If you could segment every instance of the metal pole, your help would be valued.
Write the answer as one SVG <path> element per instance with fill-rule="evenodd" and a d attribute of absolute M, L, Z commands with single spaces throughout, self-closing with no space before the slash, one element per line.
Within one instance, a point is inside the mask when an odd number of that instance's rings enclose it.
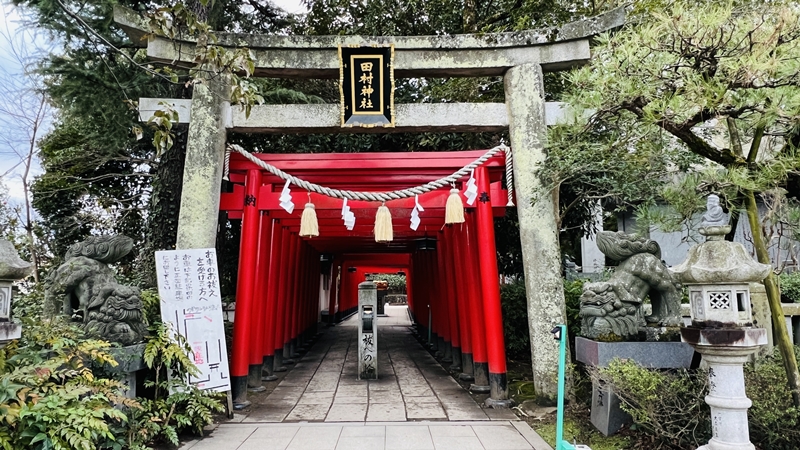
<path fill-rule="evenodd" d="M 551 331 L 554 335 L 554 338 L 559 341 L 558 385 L 557 404 L 556 444 L 556 450 L 571 450 L 575 448 L 573 445 L 563 440 L 564 395 L 565 383 L 566 347 L 567 334 L 566 325 L 558 325 Z"/>

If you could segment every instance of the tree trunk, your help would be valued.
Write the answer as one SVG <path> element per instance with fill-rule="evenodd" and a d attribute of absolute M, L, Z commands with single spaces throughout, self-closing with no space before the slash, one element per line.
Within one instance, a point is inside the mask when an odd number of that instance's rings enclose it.
<path fill-rule="evenodd" d="M 476 0 L 465 0 L 464 4 L 463 19 L 463 33 L 473 33 L 477 32 L 476 13 Z"/>
<path fill-rule="evenodd" d="M 28 179 L 32 163 L 32 159 L 36 146 L 39 128 L 43 119 L 46 102 L 45 96 L 41 95 L 38 111 L 36 113 L 32 122 L 33 128 L 29 143 L 29 148 L 25 163 L 25 169 L 22 177 L 26 216 L 24 228 L 28 236 L 31 261 L 34 269 L 33 272 L 34 281 L 38 284 L 40 265 L 36 248 L 35 235 L 33 229 L 33 223 L 31 209 L 31 198 L 28 185 Z"/>
<path fill-rule="evenodd" d="M 794 405 L 800 408 L 800 373 L 798 367 L 793 345 L 789 337 L 780 300 L 780 293 L 772 270 L 765 279 L 764 283 L 771 312 L 775 340 L 781 353 Z M 758 261 L 763 264 L 771 264 L 759 221 L 759 215 L 754 193 L 751 191 L 746 193 L 746 202 L 747 214 L 753 238 L 753 242 Z"/>
<path fill-rule="evenodd" d="M 139 266 L 142 276 L 143 287 L 155 287 L 157 282 L 155 267 L 154 252 L 160 250 L 170 250 L 175 248 L 178 220 L 181 198 L 184 163 L 186 151 L 186 125 L 181 125 L 174 129 L 175 136 L 173 147 L 162 155 L 152 180 L 152 192 L 148 209 L 149 212 L 145 248 L 140 254 Z"/>

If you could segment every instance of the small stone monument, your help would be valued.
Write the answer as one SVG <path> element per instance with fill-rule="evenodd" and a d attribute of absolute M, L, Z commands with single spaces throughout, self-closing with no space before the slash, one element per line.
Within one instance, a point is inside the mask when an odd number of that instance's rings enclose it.
<path fill-rule="evenodd" d="M 29 275 L 33 271 L 33 266 L 20 258 L 12 243 L 4 239 L 0 239 L 0 349 L 12 340 L 21 338 L 22 325 L 11 321 L 12 291 L 12 283 L 17 280 L 22 279 Z"/>
<path fill-rule="evenodd" d="M 762 281 L 772 269 L 771 265 L 761 264 L 752 259 L 742 244 L 723 240 L 730 229 L 727 216 L 719 205 L 719 198 L 713 195 L 708 198 L 707 210 L 700 233 L 707 237 L 707 241 L 690 249 L 686 261 L 671 269 L 688 288 L 691 305 L 692 326 L 680 328 L 682 341 L 690 344 L 702 355 L 709 368 L 709 393 L 705 399 L 711 410 L 713 433 L 712 439 L 698 450 L 755 449 L 749 440 L 747 412 L 752 403 L 746 396 L 744 382 L 743 365 L 751 354 L 767 343 L 766 329 L 752 327 L 753 320 L 750 302 L 749 283 Z"/>

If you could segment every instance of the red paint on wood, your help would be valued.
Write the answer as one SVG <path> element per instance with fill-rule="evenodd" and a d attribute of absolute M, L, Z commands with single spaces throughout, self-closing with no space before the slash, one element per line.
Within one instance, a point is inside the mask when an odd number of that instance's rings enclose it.
<path fill-rule="evenodd" d="M 268 281 L 270 258 L 270 249 L 272 233 L 272 219 L 263 211 L 260 215 L 260 227 L 258 241 L 259 244 L 254 297 L 255 305 L 253 309 L 254 318 L 251 321 L 256 329 L 252 332 L 254 339 L 250 353 L 250 365 L 263 364 L 263 357 L 266 353 L 266 348 L 264 345 L 267 327 L 267 303 L 268 291 L 270 287 Z"/>
<path fill-rule="evenodd" d="M 467 246 L 468 244 L 466 226 L 463 224 L 453 225 L 452 233 L 454 260 L 453 268 L 455 282 L 456 300 L 459 328 L 461 335 L 461 350 L 465 353 L 472 353 L 472 348 L 471 337 L 469 332 L 467 307 L 469 294 L 469 284 L 473 282 L 466 273 L 467 257 Z"/>
<path fill-rule="evenodd" d="M 491 198 L 482 194 L 489 192 L 489 179 L 485 168 L 480 167 L 475 170 L 475 174 L 479 194 L 477 211 L 478 241 L 478 251 L 480 263 L 480 272 L 482 284 L 483 304 L 486 330 L 489 373 L 500 374 L 506 373 L 506 361 L 499 287 L 499 278 L 497 265 L 494 226 L 491 210 Z"/>
<path fill-rule="evenodd" d="M 267 315 L 266 330 L 264 344 L 265 356 L 270 356 L 274 355 L 275 349 L 275 329 L 278 323 L 277 317 L 278 313 L 279 286 L 283 251 L 283 228 L 279 221 L 273 219 L 270 259 L 267 287 Z"/>
<path fill-rule="evenodd" d="M 444 235 L 445 233 L 447 263 L 445 264 L 447 293 L 446 297 L 447 307 L 446 311 L 448 318 L 451 343 L 455 347 L 461 347 L 461 332 L 459 320 L 457 302 L 459 293 L 457 287 L 459 281 L 456 277 L 455 267 L 458 262 L 455 248 L 457 244 L 454 237 L 454 225 L 445 226 Z"/>
<path fill-rule="evenodd" d="M 474 362 L 481 363 L 487 363 L 485 327 L 483 321 L 482 288 L 482 281 L 480 276 L 479 259 L 477 248 L 476 215 L 474 212 L 467 212 L 466 216 L 467 244 L 466 266 L 468 273 L 468 277 L 471 281 L 468 285 L 467 307 L 469 311 L 472 350 Z"/>
<path fill-rule="evenodd" d="M 236 300 L 236 311 L 234 323 L 231 370 L 231 376 L 246 376 L 248 372 L 249 354 L 252 342 L 254 298 L 255 271 L 257 267 L 258 245 L 260 215 L 254 200 L 244 206 L 244 214 L 242 226 L 238 278 Z M 245 187 L 247 195 L 255 197 L 261 184 L 261 172 L 257 170 L 248 171 L 247 182 Z"/>

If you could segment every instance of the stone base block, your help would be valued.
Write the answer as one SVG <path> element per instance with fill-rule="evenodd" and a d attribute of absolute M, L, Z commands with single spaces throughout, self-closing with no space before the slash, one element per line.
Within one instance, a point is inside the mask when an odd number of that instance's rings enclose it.
<path fill-rule="evenodd" d="M 10 322 L 0 322 L 0 344 L 1 342 L 0 348 L 6 345 L 9 341 L 21 338 L 22 325 L 16 323 Z"/>
<path fill-rule="evenodd" d="M 592 393 L 591 415 L 590 416 L 591 422 L 600 432 L 606 436 L 614 435 L 622 426 L 632 422 L 631 416 L 620 408 L 620 400 L 610 387 L 593 382 Z"/>
<path fill-rule="evenodd" d="M 609 362 L 615 358 L 633 360 L 643 367 L 652 368 L 689 368 L 693 359 L 694 349 L 685 342 L 601 342 L 581 337 L 576 337 L 575 344 L 576 359 L 585 364 L 602 367 L 607 366 Z"/>

